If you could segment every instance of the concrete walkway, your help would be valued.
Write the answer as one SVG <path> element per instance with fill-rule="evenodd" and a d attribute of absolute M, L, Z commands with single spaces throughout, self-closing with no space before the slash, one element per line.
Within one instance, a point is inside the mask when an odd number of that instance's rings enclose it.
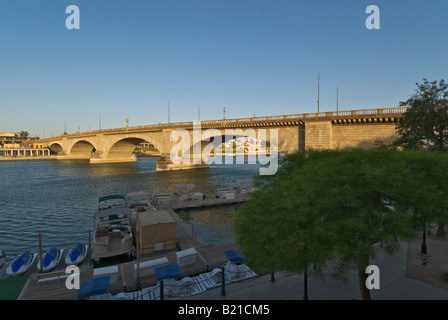
<path fill-rule="evenodd" d="M 373 300 L 448 300 L 448 289 L 430 284 L 423 281 L 407 277 L 406 272 L 408 263 L 416 263 L 419 259 L 423 261 L 422 257 L 417 256 L 416 243 L 411 244 L 403 243 L 400 252 L 395 255 L 382 254 L 372 264 L 378 265 L 380 272 L 380 289 L 371 289 L 371 296 Z M 266 275 L 226 285 L 225 296 L 221 295 L 221 287 L 210 290 L 200 294 L 181 300 L 304 300 L 304 278 L 300 275 L 290 275 L 284 272 L 276 272 L 275 277 L 275 282 L 271 282 L 271 275 Z M 331 278 L 329 270 L 324 270 L 324 277 L 320 278 L 309 274 L 308 279 L 308 300 L 361 300 L 357 274 L 356 270 L 348 274 L 348 282 L 337 281 Z M 448 241 L 442 241 L 441 245 L 447 245 Z M 448 270 L 448 265 L 443 265 L 444 270 Z"/>

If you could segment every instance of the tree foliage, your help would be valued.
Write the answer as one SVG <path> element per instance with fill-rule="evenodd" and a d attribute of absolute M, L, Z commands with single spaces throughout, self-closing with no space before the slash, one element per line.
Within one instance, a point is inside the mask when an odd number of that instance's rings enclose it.
<path fill-rule="evenodd" d="M 19 134 L 20 138 L 23 140 L 27 140 L 29 138 L 30 134 L 26 131 L 24 131 L 22 130 Z"/>
<path fill-rule="evenodd" d="M 422 84 L 417 83 L 416 93 L 407 100 L 399 104 L 410 107 L 400 120 L 396 127 L 399 138 L 395 143 L 406 148 L 419 148 L 423 146 L 431 150 L 447 151 L 447 141 L 446 137 L 448 126 L 448 84 L 443 80 L 430 82 L 424 78 Z"/>
<path fill-rule="evenodd" d="M 432 219 L 439 206 L 442 192 L 434 193 L 438 183 L 429 183 L 436 167 L 434 158 L 428 159 L 423 157 L 432 153 L 424 152 L 415 153 L 398 151 L 393 149 L 375 149 L 373 150 L 327 151 L 308 151 L 289 155 L 281 165 L 276 175 L 266 178 L 260 177 L 260 189 L 253 193 L 251 200 L 245 203 L 237 214 L 235 224 L 236 242 L 248 258 L 248 262 L 254 269 L 268 271 L 281 269 L 296 273 L 302 273 L 307 271 L 311 263 L 319 269 L 331 260 L 336 277 L 342 277 L 354 266 L 359 272 L 361 293 L 365 299 L 371 298 L 365 286 L 365 270 L 371 259 L 377 256 L 379 247 L 382 251 L 393 253 L 398 250 L 400 240 L 410 239 L 415 236 L 415 227 L 421 220 Z M 447 172 L 440 172 L 440 181 L 447 178 Z M 423 166 L 428 166 L 429 170 L 421 170 Z"/>
<path fill-rule="evenodd" d="M 447 182 L 448 176 L 448 154 L 445 152 L 433 152 L 417 151 L 408 151 L 403 153 L 402 158 L 407 169 L 412 177 L 408 182 L 413 184 L 413 190 L 412 195 L 406 199 L 408 205 L 412 210 L 415 227 L 421 231 L 426 228 L 429 223 L 433 222 L 437 222 L 438 226 L 438 236 L 444 236 L 444 228 L 448 218 L 447 207 L 448 209 L 448 186 Z"/>

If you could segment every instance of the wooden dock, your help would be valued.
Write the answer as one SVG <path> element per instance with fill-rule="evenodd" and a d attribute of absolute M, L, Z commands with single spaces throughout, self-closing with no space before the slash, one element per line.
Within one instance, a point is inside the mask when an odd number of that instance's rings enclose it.
<path fill-rule="evenodd" d="M 167 257 L 169 264 L 177 264 L 177 259 L 176 252 L 194 247 L 197 252 L 197 258 L 196 263 L 180 267 L 181 277 L 198 275 L 200 273 L 207 272 L 222 266 L 228 261 L 228 257 L 224 253 L 224 251 L 231 250 L 237 250 L 234 242 L 228 242 L 208 245 L 199 237 L 194 232 L 191 226 L 180 219 L 173 210 L 168 210 L 176 219 L 177 223 L 176 228 L 177 248 L 169 251 L 159 251 L 143 256 L 139 260 L 140 264 L 146 261 Z M 52 280 L 42 281 L 42 277 L 36 269 L 36 264 L 27 272 L 29 278 L 22 290 L 18 300 L 78 300 L 78 290 L 74 289 L 67 289 L 65 284 L 67 275 L 65 272 L 65 265 L 62 261 L 51 274 Z M 118 269 L 116 276 L 116 280 L 110 283 L 108 291 L 113 294 L 121 292 L 130 292 L 134 291 L 157 284 L 157 279 L 155 274 L 142 276 L 137 279 L 137 274 L 133 265 L 138 262 L 134 261 L 124 262 L 117 265 Z M 94 279 L 94 267 L 90 265 L 87 259 L 80 267 L 80 283 Z M 6 265 L 1 270 L 6 270 Z"/>
<path fill-rule="evenodd" d="M 158 209 L 163 209 L 182 210 L 206 207 L 223 205 L 232 204 L 239 204 L 247 201 L 251 198 L 249 194 L 244 194 L 236 193 L 234 199 L 218 198 L 207 198 L 199 200 L 185 200 L 173 201 L 165 203 L 159 203 L 154 205 Z"/>

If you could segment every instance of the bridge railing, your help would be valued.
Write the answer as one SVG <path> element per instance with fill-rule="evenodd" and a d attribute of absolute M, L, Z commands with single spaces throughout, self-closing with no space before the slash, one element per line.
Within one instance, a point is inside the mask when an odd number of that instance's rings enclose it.
<path fill-rule="evenodd" d="M 379 109 L 381 110 L 383 114 L 401 114 L 406 112 L 409 108 L 410 107 L 404 106 L 402 107 L 391 108 Z"/>

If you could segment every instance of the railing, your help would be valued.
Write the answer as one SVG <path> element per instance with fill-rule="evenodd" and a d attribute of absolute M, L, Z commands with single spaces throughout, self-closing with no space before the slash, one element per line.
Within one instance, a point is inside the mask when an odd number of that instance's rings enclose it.
<path fill-rule="evenodd" d="M 281 115 L 231 119 L 225 119 L 201 121 L 201 125 L 223 125 L 237 123 L 242 123 L 266 121 L 305 119 L 327 118 L 338 117 L 351 117 L 375 115 L 382 115 L 403 114 L 409 107 L 395 107 L 391 108 L 369 109 L 345 111 L 326 112 L 299 114 Z M 192 120 L 191 122 L 163 123 L 151 125 L 146 125 L 131 127 L 126 127 L 100 130 L 88 131 L 80 133 L 76 133 L 57 136 L 54 137 L 41 139 L 41 141 L 59 139 L 66 137 L 71 137 L 91 135 L 95 135 L 100 133 L 105 134 L 132 131 L 161 130 L 171 128 L 189 128 L 194 126 Z"/>

